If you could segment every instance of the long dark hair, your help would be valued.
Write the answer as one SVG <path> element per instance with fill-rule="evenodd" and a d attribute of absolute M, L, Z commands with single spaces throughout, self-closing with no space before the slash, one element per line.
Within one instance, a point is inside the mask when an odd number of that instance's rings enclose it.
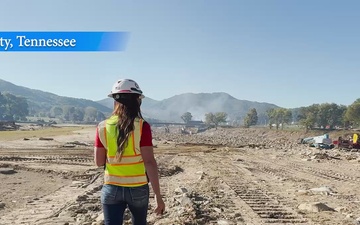
<path fill-rule="evenodd" d="M 135 118 L 142 118 L 140 107 L 141 103 L 140 95 L 127 93 L 128 94 L 117 94 L 114 96 L 115 102 L 116 100 L 113 115 L 118 116 L 117 130 L 118 130 L 117 144 L 118 148 L 117 149 L 116 158 L 115 156 L 116 161 L 120 161 L 123 153 L 128 143 L 128 140 L 131 134 L 134 129 L 134 122 Z"/>

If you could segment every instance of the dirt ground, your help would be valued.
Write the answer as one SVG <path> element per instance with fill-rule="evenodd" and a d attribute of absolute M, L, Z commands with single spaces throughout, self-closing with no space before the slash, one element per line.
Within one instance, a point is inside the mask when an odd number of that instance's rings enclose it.
<path fill-rule="evenodd" d="M 191 224 L 245 225 L 276 224 L 321 225 L 360 224 L 357 220 L 360 216 L 360 195 L 358 191 L 360 178 L 360 158 L 358 152 L 350 152 L 337 149 L 321 150 L 297 143 L 298 139 L 312 134 L 304 134 L 298 131 L 277 131 L 266 129 L 248 129 L 234 128 L 210 130 L 198 134 L 188 135 L 180 135 L 174 127 L 168 135 L 160 128 L 153 128 L 153 134 L 156 157 L 159 167 L 161 187 L 167 207 L 166 213 L 160 217 L 153 214 L 155 203 L 151 194 L 148 220 L 150 225 Z M 93 165 L 93 143 L 95 127 L 91 127 L 66 128 L 66 132 L 59 132 L 58 128 L 47 128 L 35 129 L 26 133 L 6 131 L 0 133 L 0 225 L 26 224 L 33 225 L 41 224 L 58 225 L 98 225 L 103 224 L 100 201 L 100 190 L 102 186 L 103 170 Z M 126 224 L 130 224 L 130 214 L 125 214 Z M 339 134 L 330 134 L 333 139 Z"/>

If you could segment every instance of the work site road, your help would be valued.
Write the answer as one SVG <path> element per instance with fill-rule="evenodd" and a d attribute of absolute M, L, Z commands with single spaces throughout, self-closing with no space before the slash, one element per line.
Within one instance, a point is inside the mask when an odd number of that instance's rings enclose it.
<path fill-rule="evenodd" d="M 295 224 L 300 225 L 315 224 L 344 225 L 351 224 L 360 216 L 360 200 L 359 192 L 360 170 L 358 161 L 332 158 L 325 158 L 309 160 L 298 152 L 275 149 L 234 148 L 200 145 L 182 145 L 171 142 L 158 142 L 155 151 L 159 167 L 161 188 L 167 208 L 165 214 L 161 216 L 154 215 L 155 202 L 152 191 L 149 209 L 149 224 L 205 224 L 246 224 L 250 225 L 271 224 Z M 100 192 L 102 185 L 103 169 L 94 166 L 92 147 L 71 149 L 0 149 L 0 156 L 0 197 L 0 225 L 27 224 L 31 225 L 42 224 L 57 225 L 74 224 L 89 225 L 102 224 L 102 217 L 100 201 Z M 328 207 L 316 208 L 315 206 L 299 209 L 300 204 L 322 203 Z M 130 224 L 130 215 L 126 213 L 126 224 Z"/>

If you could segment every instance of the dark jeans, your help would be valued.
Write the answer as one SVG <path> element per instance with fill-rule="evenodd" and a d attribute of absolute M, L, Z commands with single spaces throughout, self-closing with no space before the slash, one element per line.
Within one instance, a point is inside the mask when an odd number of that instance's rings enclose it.
<path fill-rule="evenodd" d="M 147 215 L 149 200 L 149 187 L 147 184 L 139 187 L 124 187 L 107 184 L 103 186 L 101 193 L 101 202 L 103 206 L 104 220 L 105 225 L 123 225 L 123 218 L 126 207 L 128 207 L 132 215 L 132 221 L 133 225 L 147 225 Z"/>

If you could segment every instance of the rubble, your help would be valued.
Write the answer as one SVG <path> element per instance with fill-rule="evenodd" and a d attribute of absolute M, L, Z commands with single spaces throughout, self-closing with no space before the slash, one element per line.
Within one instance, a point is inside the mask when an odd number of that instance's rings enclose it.
<path fill-rule="evenodd" d="M 253 148 L 259 150 L 263 149 L 276 148 L 285 150 L 300 149 L 305 145 L 299 145 L 299 138 L 304 135 L 300 132 L 276 131 L 267 129 L 263 129 L 263 133 L 259 133 L 259 129 L 246 129 L 234 128 L 232 129 L 222 128 L 210 129 L 203 132 L 190 135 L 183 135 L 177 132 L 173 131 L 169 133 L 165 133 L 160 129 L 153 129 L 153 136 L 155 140 L 163 142 L 175 142 L 179 144 L 194 144 L 192 145 L 201 144 L 215 147 L 217 146 L 224 147 L 226 146 L 236 148 Z M 326 143 L 332 139 L 324 139 Z"/>
<path fill-rule="evenodd" d="M 307 211 L 311 212 L 315 212 L 330 211 L 335 211 L 335 210 L 329 207 L 325 204 L 320 202 L 314 202 L 312 203 L 303 203 L 298 206 L 298 209 Z"/>
<path fill-rule="evenodd" d="M 0 131 L 11 131 L 19 129 L 20 126 L 18 125 L 13 121 L 0 121 Z"/>
<path fill-rule="evenodd" d="M 50 141 L 55 140 L 53 138 L 41 137 L 40 136 L 39 140 L 48 141 Z"/>
<path fill-rule="evenodd" d="M 314 188 L 310 189 L 309 191 L 316 194 L 329 195 L 337 194 L 329 187 L 323 186 L 324 187 Z"/>
<path fill-rule="evenodd" d="M 17 172 L 14 170 L 14 168 L 10 168 L 6 167 L 7 168 L 1 168 L 0 166 L 0 174 L 13 174 Z"/>
<path fill-rule="evenodd" d="M 360 225 L 360 217 L 358 218 L 354 221 L 354 223 L 356 225 Z"/>
<path fill-rule="evenodd" d="M 352 222 L 358 217 L 360 197 L 357 192 L 360 153 L 345 151 L 336 148 L 330 149 L 318 149 L 302 144 L 297 144 L 297 140 L 305 135 L 301 132 L 281 131 L 261 129 L 211 129 L 190 135 L 170 132 L 166 133 L 158 132 L 155 127 L 154 132 L 155 155 L 158 164 L 162 194 L 166 205 L 166 212 L 160 216 L 155 215 L 156 202 L 151 191 L 148 219 L 148 225 L 202 225 L 288 224 L 320 224 L 337 225 L 346 220 Z M 0 166 L 10 171 L 14 168 L 18 173 L 11 175 L 1 173 L 0 193 L 4 197 L 0 203 L 0 219 L 5 225 L 27 223 L 35 224 L 104 225 L 104 219 L 100 202 L 103 168 L 94 166 L 91 135 L 95 131 L 92 129 L 87 132 L 67 137 L 57 135 L 52 142 L 39 141 L 37 136 L 28 135 L 29 141 L 23 142 L 23 135 L 16 144 L 20 149 L 3 148 L 0 152 Z M 130 212 L 126 210 L 124 224 L 131 224 Z M 41 143 L 29 149 L 22 149 L 24 144 L 29 146 L 33 142 Z"/>

